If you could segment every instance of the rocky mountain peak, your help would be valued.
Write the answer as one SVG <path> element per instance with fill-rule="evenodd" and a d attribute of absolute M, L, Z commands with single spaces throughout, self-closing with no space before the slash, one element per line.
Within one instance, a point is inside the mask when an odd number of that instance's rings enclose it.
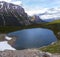
<path fill-rule="evenodd" d="M 10 3 L 2 1 L 0 1 L 0 26 L 17 26 L 24 25 L 28 25 L 29 22 L 28 17 L 24 10 L 21 6 Z"/>
<path fill-rule="evenodd" d="M 0 10 L 1 10 L 3 9 L 7 11 L 9 9 L 10 10 L 14 10 L 14 9 L 21 12 L 24 12 L 24 10 L 21 6 L 12 4 L 13 3 L 9 3 L 2 1 L 0 1 Z"/>

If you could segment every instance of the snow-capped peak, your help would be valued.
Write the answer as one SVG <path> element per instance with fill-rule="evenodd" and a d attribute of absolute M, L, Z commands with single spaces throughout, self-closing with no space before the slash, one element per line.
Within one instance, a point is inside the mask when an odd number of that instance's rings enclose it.
<path fill-rule="evenodd" d="M 3 3 L 4 5 L 3 1 L 0 1 L 0 9 L 3 8 Z"/>
<path fill-rule="evenodd" d="M 9 3 L 4 1 L 0 1 L 0 9 L 4 8 L 2 9 L 6 8 L 7 9 L 13 9 L 11 8 L 16 9 L 20 8 L 22 7 L 13 3 Z"/>

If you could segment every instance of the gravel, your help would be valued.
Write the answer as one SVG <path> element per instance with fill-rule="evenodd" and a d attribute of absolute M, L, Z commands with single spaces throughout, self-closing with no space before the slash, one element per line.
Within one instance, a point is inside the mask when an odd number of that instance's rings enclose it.
<path fill-rule="evenodd" d="M 38 49 L 26 49 L 24 50 L 19 50 L 11 51 L 13 50 L 8 51 L 10 50 L 0 51 L 0 57 L 60 57 L 60 54 L 53 54 L 46 52 L 39 51 Z"/>

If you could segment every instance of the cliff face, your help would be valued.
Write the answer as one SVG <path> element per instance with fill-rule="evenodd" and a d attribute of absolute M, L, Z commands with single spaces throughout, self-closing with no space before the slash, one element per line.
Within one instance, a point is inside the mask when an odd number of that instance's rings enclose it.
<path fill-rule="evenodd" d="M 31 23 L 38 24 L 44 23 L 46 21 L 44 21 L 37 15 L 32 15 L 34 16 L 30 16 L 29 19 Z"/>
<path fill-rule="evenodd" d="M 9 3 L 2 1 L 0 1 L 0 26 L 15 26 L 28 25 L 29 23 L 28 17 L 23 8 L 20 6 Z"/>

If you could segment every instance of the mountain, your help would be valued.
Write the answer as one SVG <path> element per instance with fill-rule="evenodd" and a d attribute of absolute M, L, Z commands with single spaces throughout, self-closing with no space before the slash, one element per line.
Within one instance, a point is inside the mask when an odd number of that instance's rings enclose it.
<path fill-rule="evenodd" d="M 29 19 L 31 23 L 38 24 L 46 22 L 44 21 L 37 15 L 32 15 L 34 16 L 30 16 Z"/>
<path fill-rule="evenodd" d="M 55 20 L 54 18 L 49 18 L 51 19 L 46 19 L 43 21 L 47 22 L 51 22 Z"/>
<path fill-rule="evenodd" d="M 21 6 L 12 4 L 13 3 L 9 3 L 2 1 L 0 1 L 0 26 L 17 26 L 28 25 L 29 23 L 28 17 L 24 10 Z"/>
<path fill-rule="evenodd" d="M 37 15 L 41 17 L 40 18 L 44 20 L 45 21 L 50 22 L 55 20 L 60 19 L 60 8 L 49 8 L 51 9 L 46 9 L 44 13 L 41 13 Z"/>

